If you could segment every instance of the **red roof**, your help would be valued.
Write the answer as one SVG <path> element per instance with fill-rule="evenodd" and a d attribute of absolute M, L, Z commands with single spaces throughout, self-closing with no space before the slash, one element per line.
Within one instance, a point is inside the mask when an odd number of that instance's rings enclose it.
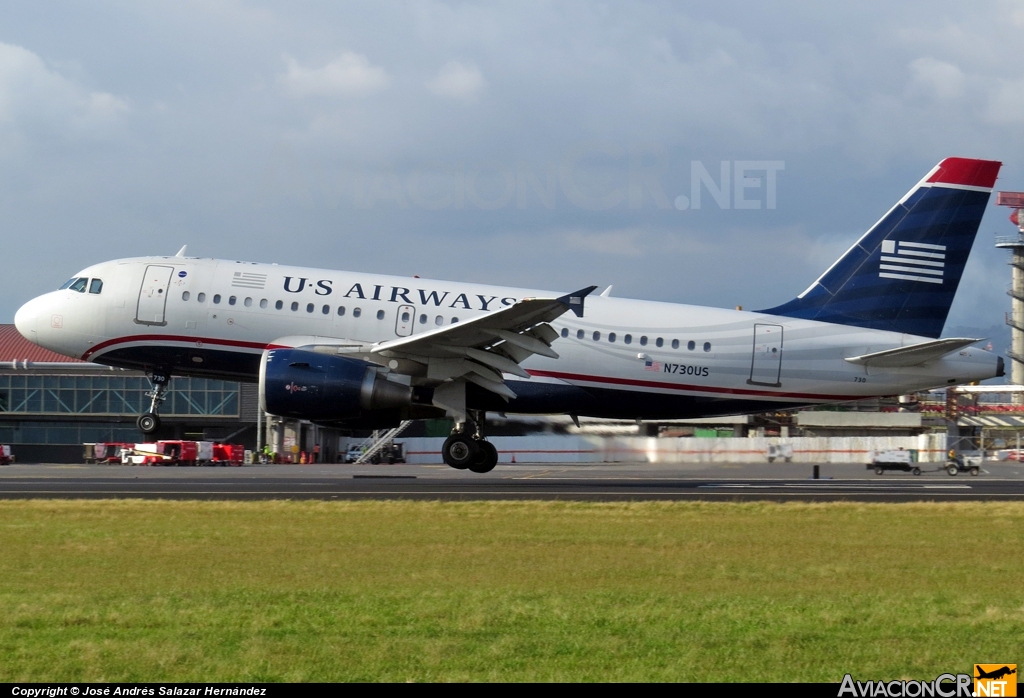
<path fill-rule="evenodd" d="M 74 359 L 43 348 L 28 341 L 19 333 L 13 324 L 0 324 L 0 362 L 22 361 L 39 362 L 84 363 L 80 360 Z"/>

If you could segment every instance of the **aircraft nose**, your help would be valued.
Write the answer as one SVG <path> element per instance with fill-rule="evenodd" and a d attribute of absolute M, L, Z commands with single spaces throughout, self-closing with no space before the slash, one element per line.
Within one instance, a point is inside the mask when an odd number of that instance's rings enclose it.
<path fill-rule="evenodd" d="M 15 314 L 14 323 L 19 333 L 26 339 L 34 343 L 38 343 L 38 320 L 40 309 L 40 299 L 36 298 L 22 305 Z"/>

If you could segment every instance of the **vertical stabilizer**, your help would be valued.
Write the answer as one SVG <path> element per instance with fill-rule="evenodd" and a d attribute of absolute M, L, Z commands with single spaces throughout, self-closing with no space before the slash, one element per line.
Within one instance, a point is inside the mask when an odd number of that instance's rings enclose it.
<path fill-rule="evenodd" d="M 934 337 L 940 336 L 1000 167 L 1001 162 L 953 157 L 945 159 L 935 167 L 820 277 L 805 291 L 788 303 L 761 311 L 770 314 Z"/>

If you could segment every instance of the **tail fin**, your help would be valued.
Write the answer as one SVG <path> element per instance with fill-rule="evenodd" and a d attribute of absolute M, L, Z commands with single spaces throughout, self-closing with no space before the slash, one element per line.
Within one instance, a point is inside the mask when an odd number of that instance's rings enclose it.
<path fill-rule="evenodd" d="M 761 312 L 777 315 L 900 332 L 937 338 L 941 333 L 1000 167 L 1001 162 L 947 157 L 934 168 L 811 286 L 792 301 Z"/>

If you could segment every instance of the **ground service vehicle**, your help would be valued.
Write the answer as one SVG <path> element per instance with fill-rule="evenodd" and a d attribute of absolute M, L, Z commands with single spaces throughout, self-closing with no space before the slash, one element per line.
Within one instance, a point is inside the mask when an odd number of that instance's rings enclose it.
<path fill-rule="evenodd" d="M 902 449 L 890 450 L 872 451 L 871 460 L 867 467 L 874 470 L 877 475 L 881 475 L 887 470 L 897 470 L 911 473 L 916 476 L 920 475 L 922 471 L 915 461 L 915 453 L 911 451 Z"/>

